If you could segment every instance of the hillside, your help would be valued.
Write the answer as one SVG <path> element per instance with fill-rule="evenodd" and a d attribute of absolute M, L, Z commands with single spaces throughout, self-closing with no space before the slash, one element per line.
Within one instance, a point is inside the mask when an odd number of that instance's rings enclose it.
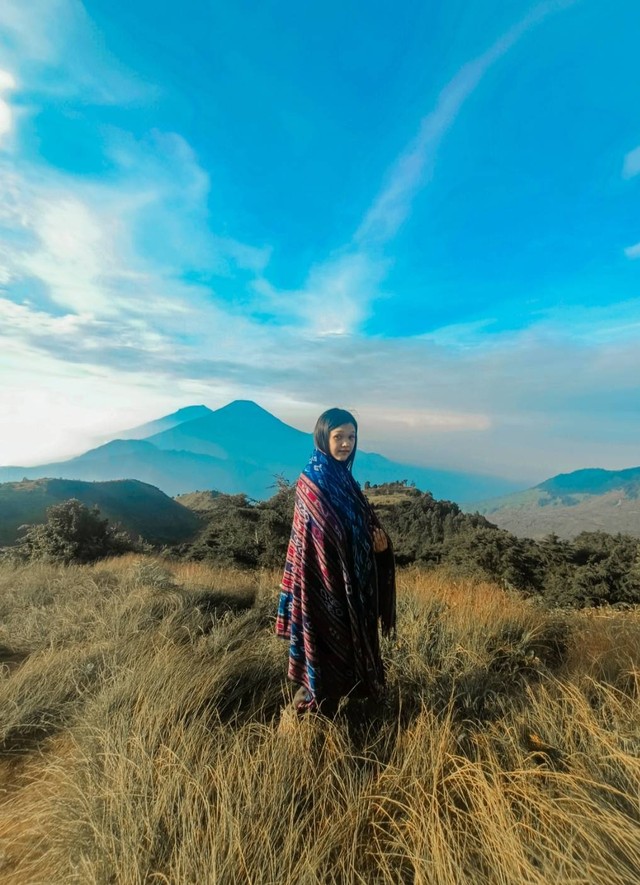
<path fill-rule="evenodd" d="M 88 506 L 97 505 L 104 517 L 123 526 L 132 536 L 140 536 L 151 543 L 166 544 L 183 542 L 192 538 L 202 525 L 195 514 L 154 487 L 136 480 L 124 480 L 108 482 L 87 482 L 57 479 L 40 479 L 0 484 L 0 547 L 15 543 L 20 525 L 45 522 L 47 508 L 74 497 Z"/>
<path fill-rule="evenodd" d="M 473 508 L 500 527 L 522 537 L 541 538 L 553 533 L 570 540 L 583 531 L 600 531 L 612 534 L 623 533 L 640 538 L 640 467 L 619 471 L 610 471 L 598 469 L 586 469 L 553 477 L 528 490 L 464 507 L 469 513 Z"/>
<path fill-rule="evenodd" d="M 187 407 L 158 420 L 124 432 L 122 436 L 70 460 L 31 467 L 0 467 L 0 481 L 11 482 L 48 476 L 89 481 L 100 481 L 133 478 L 156 486 L 172 496 L 188 493 L 196 489 L 214 489 L 231 494 L 243 493 L 255 499 L 266 499 L 272 494 L 276 477 L 280 475 L 291 481 L 296 479 L 313 449 L 312 436 L 286 424 L 255 403 L 248 401 L 235 401 L 214 412 L 203 406 Z M 514 491 L 518 484 L 495 477 L 440 470 L 398 463 L 377 454 L 359 450 L 353 473 L 360 482 L 381 483 L 405 479 L 441 498 L 460 501 L 473 500 Z"/>
<path fill-rule="evenodd" d="M 418 489 L 400 481 L 372 485 L 367 484 L 364 489 L 364 493 L 372 505 L 383 507 L 406 502 L 421 497 L 421 493 Z"/>
<path fill-rule="evenodd" d="M 215 500 L 220 497 L 221 493 L 214 490 L 208 490 L 206 491 L 198 491 L 187 493 L 183 495 L 176 496 L 175 500 L 184 507 L 197 513 L 203 514 L 210 514 L 215 508 Z"/>

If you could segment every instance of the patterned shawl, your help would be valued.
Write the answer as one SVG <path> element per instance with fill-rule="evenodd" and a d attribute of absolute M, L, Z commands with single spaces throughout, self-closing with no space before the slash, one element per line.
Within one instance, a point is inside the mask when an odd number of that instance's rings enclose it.
<path fill-rule="evenodd" d="M 282 584 L 276 628 L 277 635 L 290 640 L 289 678 L 305 687 L 310 697 L 308 707 L 313 708 L 324 698 L 353 694 L 378 697 L 384 685 L 384 670 L 380 654 L 377 622 L 380 617 L 385 635 L 395 627 L 395 581 L 393 555 L 390 545 L 384 553 L 374 555 L 372 529 L 379 524 L 376 515 L 346 466 L 316 449 L 297 483 L 294 517 Z"/>

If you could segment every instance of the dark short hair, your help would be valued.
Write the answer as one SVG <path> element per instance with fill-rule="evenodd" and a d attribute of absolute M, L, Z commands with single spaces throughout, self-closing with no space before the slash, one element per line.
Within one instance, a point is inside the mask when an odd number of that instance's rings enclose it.
<path fill-rule="evenodd" d="M 332 430 L 343 425 L 350 423 L 354 426 L 356 433 L 356 439 L 354 447 L 348 458 L 344 463 L 351 470 L 356 453 L 357 443 L 358 424 L 355 418 L 349 411 L 338 408 L 331 408 L 322 413 L 318 419 L 314 431 L 314 443 L 316 447 L 326 454 L 330 456 L 329 445 L 329 437 Z"/>

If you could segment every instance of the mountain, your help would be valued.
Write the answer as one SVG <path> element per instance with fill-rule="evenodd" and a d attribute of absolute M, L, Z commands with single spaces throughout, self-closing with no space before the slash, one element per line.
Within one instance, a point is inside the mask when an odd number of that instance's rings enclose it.
<path fill-rule="evenodd" d="M 133 478 L 155 485 L 171 496 L 204 489 L 213 489 L 228 493 L 245 493 L 254 498 L 263 499 L 273 494 L 275 477 L 279 474 L 292 481 L 296 479 L 313 449 L 313 436 L 289 426 L 252 401 L 235 401 L 214 412 L 203 406 L 192 406 L 126 432 L 129 438 L 113 440 L 70 460 L 33 467 L 0 467 L 0 481 L 14 481 L 45 476 L 96 481 Z M 380 483 L 405 479 L 437 497 L 460 501 L 474 500 L 514 491 L 520 485 L 499 478 L 432 469 L 397 463 L 376 454 L 359 451 L 353 472 L 361 482 Z M 138 435 L 150 430 L 150 434 L 142 440 Z"/>
<path fill-rule="evenodd" d="M 121 525 L 133 536 L 140 536 L 154 544 L 176 543 L 192 539 L 202 524 L 193 512 L 176 502 L 155 487 L 135 480 L 125 480 L 106 482 L 87 482 L 59 479 L 38 479 L 0 484 L 0 546 L 12 545 L 17 540 L 19 525 L 45 522 L 47 508 L 71 498 L 76 498 L 88 506 L 97 505 L 103 517 Z"/>
<path fill-rule="evenodd" d="M 632 494 L 637 491 L 640 481 L 640 466 L 616 471 L 597 468 L 582 469 L 566 474 L 560 474 L 540 484 L 538 488 L 556 496 L 576 494 L 599 495 L 618 489 L 629 490 Z"/>
<path fill-rule="evenodd" d="M 640 466 L 617 471 L 592 468 L 557 475 L 525 491 L 464 506 L 467 512 L 475 509 L 500 527 L 518 535 L 538 539 L 552 533 L 569 540 L 583 531 L 604 531 L 612 534 L 623 533 L 640 537 Z"/>
<path fill-rule="evenodd" d="M 292 462 L 299 463 L 307 460 L 313 444 L 310 435 L 289 426 L 255 403 L 248 401 L 235 401 L 214 412 L 149 437 L 147 441 L 162 450 L 186 450 L 194 453 L 209 455 L 231 461 L 238 460 L 261 467 L 268 452 L 269 464 L 286 471 L 291 467 Z"/>
<path fill-rule="evenodd" d="M 117 438 L 125 440 L 134 439 L 145 439 L 153 435 L 170 429 L 183 423 L 203 417 L 214 413 L 204 405 L 193 405 L 181 409 L 171 414 L 136 427 L 122 431 L 117 434 Z"/>

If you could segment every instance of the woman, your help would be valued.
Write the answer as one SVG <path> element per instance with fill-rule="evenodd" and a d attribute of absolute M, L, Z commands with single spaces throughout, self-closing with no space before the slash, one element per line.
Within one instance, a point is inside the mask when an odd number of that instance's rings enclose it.
<path fill-rule="evenodd" d="M 284 571 L 276 628 L 277 635 L 290 641 L 288 677 L 300 687 L 294 698 L 296 712 L 332 707 L 344 695 L 379 698 L 384 686 L 384 670 L 380 654 L 377 623 L 380 618 L 385 636 L 395 627 L 395 573 L 391 545 L 374 512 L 351 473 L 357 446 L 357 421 L 348 411 L 333 407 L 318 418 L 314 433 L 315 449 L 297 484 L 293 524 Z"/>

